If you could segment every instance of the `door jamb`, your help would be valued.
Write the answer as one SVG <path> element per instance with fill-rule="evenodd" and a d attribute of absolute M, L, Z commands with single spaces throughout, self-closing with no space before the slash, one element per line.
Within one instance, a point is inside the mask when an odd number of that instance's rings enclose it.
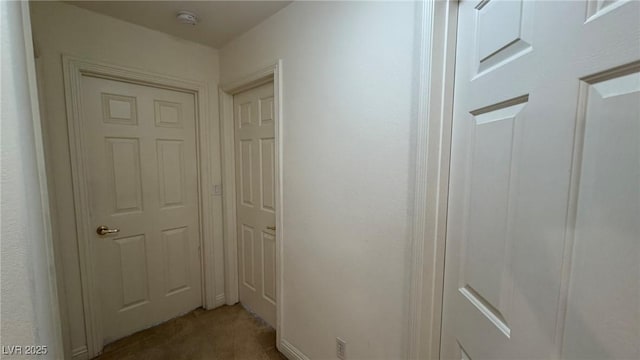
<path fill-rule="evenodd" d="M 440 347 L 444 274 L 451 128 L 453 113 L 453 94 L 457 29 L 458 2 L 454 0 L 442 1 L 423 1 L 419 3 L 418 48 L 419 75 L 418 79 L 416 159 L 414 184 L 415 188 L 414 213 L 410 243 L 410 289 L 408 309 L 408 359 L 440 359 Z"/>
<path fill-rule="evenodd" d="M 189 93 L 194 95 L 196 122 L 196 149 L 198 176 L 198 211 L 199 217 L 201 257 L 202 304 L 207 309 L 215 307 L 215 279 L 213 218 L 212 177 L 212 166 L 209 158 L 212 135 L 211 118 L 209 110 L 208 84 L 124 67 L 67 55 L 62 56 L 64 79 L 73 190 L 82 290 L 82 297 L 88 357 L 97 356 L 102 350 L 103 337 L 95 283 L 93 266 L 90 262 L 93 252 L 92 241 L 87 241 L 93 235 L 93 226 L 87 213 L 89 196 L 87 182 L 86 147 L 84 143 L 82 117 L 82 95 L 81 84 L 82 76 L 88 76 Z"/>
<path fill-rule="evenodd" d="M 276 344 L 280 349 L 281 335 L 280 327 L 283 318 L 282 307 L 282 286 L 283 272 L 282 255 L 284 234 L 283 211 L 283 141 L 282 92 L 282 60 L 277 60 L 275 63 L 238 80 L 224 84 L 219 87 L 219 97 L 221 145 L 223 177 L 223 210 L 224 222 L 225 294 L 226 304 L 231 305 L 239 301 L 238 271 L 237 264 L 236 196 L 235 155 L 233 96 L 239 93 L 272 81 L 274 85 L 274 125 L 276 157 L 275 161 L 276 173 L 276 209 L 275 213 L 277 230 L 276 236 Z"/>

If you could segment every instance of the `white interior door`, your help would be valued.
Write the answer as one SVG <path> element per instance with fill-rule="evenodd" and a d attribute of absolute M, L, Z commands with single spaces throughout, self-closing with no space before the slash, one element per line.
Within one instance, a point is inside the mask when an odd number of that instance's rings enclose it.
<path fill-rule="evenodd" d="M 449 207 L 447 234 L 442 344 L 443 359 L 614 359 L 639 359 L 640 351 L 640 1 L 461 1 L 459 11 Z"/>
<path fill-rule="evenodd" d="M 276 318 L 276 292 L 275 183 L 274 95 L 273 83 L 269 83 L 234 96 L 235 149 L 236 163 L 237 222 L 239 278 L 239 296 L 242 303 L 275 328 Z"/>
<path fill-rule="evenodd" d="M 90 218 L 95 227 L 104 226 L 120 232 L 103 235 L 94 234 L 94 280 L 99 292 L 103 337 L 106 343 L 202 306 L 201 266 L 199 235 L 194 96 L 190 94 L 98 78 L 83 76 L 82 85 L 83 114 L 82 118 L 85 131 L 89 177 Z"/>

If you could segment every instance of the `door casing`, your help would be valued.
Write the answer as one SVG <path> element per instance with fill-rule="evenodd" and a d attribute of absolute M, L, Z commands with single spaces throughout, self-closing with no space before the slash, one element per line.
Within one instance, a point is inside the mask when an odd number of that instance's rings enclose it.
<path fill-rule="evenodd" d="M 81 82 L 82 76 L 89 76 L 153 87 L 190 93 L 195 97 L 196 133 L 196 150 L 198 175 L 198 207 L 200 235 L 202 284 L 202 303 L 205 308 L 212 308 L 216 305 L 215 296 L 215 277 L 212 198 L 212 167 L 209 158 L 212 134 L 211 119 L 208 108 L 208 91 L 205 83 L 191 81 L 89 60 L 63 55 L 63 67 L 73 190 L 79 255 L 81 284 L 88 358 L 96 356 L 102 351 L 102 334 L 96 285 L 94 279 L 94 271 L 91 260 L 93 252 L 92 241 L 85 241 L 93 236 L 94 227 L 87 212 L 89 202 L 87 169 L 85 156 L 84 131 L 82 120 L 82 101 Z"/>
<path fill-rule="evenodd" d="M 414 148 L 415 158 L 413 218 L 410 224 L 412 230 L 409 247 L 409 283 L 407 335 L 406 346 L 408 359 L 439 359 L 444 281 L 444 271 L 450 156 L 453 113 L 454 75 L 456 56 L 458 0 L 441 1 L 421 1 L 416 4 L 419 19 L 416 23 L 417 94 L 415 101 L 417 105 L 416 136 Z"/>
<path fill-rule="evenodd" d="M 271 65 L 239 79 L 219 86 L 219 101 L 223 183 L 223 199 L 225 266 L 225 297 L 227 306 L 239 302 L 238 267 L 237 255 L 236 206 L 236 183 L 233 96 L 239 93 L 270 82 L 274 83 L 274 127 L 276 156 L 275 157 L 275 189 L 276 207 L 275 212 L 277 232 L 276 233 L 276 346 L 282 353 L 288 353 L 281 344 L 282 300 L 283 267 L 281 262 L 282 258 L 282 247 L 285 231 L 282 215 L 283 211 L 283 175 L 282 156 L 283 152 L 282 133 L 283 126 L 282 111 L 282 59 Z"/>

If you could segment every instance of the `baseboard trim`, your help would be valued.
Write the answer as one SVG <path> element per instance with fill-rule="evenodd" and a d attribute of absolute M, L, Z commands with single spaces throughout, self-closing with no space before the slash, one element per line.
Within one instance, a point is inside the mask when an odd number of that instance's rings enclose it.
<path fill-rule="evenodd" d="M 83 346 L 76 348 L 71 351 L 71 355 L 73 360 L 84 360 L 88 359 L 88 349 L 86 345 L 83 345 Z"/>
<path fill-rule="evenodd" d="M 215 299 L 214 308 L 220 307 L 226 303 L 226 297 L 225 293 L 223 293 L 215 296 Z"/>
<path fill-rule="evenodd" d="M 282 339 L 279 345 L 280 345 L 278 350 L 289 360 L 311 360 L 307 356 L 294 346 L 286 340 Z"/>

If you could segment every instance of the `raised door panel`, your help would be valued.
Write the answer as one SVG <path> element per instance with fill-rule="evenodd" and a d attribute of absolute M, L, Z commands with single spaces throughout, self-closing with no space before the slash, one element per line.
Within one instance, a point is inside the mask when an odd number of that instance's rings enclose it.
<path fill-rule="evenodd" d="M 248 128 L 254 125 L 253 120 L 254 115 L 252 109 L 252 102 L 245 102 L 236 106 L 236 114 L 235 116 L 238 129 Z"/>
<path fill-rule="evenodd" d="M 634 0 L 587 0 L 587 21 L 592 20 L 607 13 L 628 2 Z"/>
<path fill-rule="evenodd" d="M 276 301 L 276 275 L 275 271 L 276 267 L 275 261 L 276 257 L 276 253 L 275 238 L 273 234 L 265 232 L 262 232 L 262 264 L 263 298 L 275 305 Z"/>
<path fill-rule="evenodd" d="M 179 206 L 184 205 L 185 200 L 184 197 L 186 192 L 185 175 L 184 141 L 180 140 L 169 140 L 161 139 L 156 141 L 156 148 L 158 165 L 159 191 L 160 207 Z"/>
<path fill-rule="evenodd" d="M 114 240 L 118 250 L 119 258 L 118 270 L 120 274 L 121 305 L 118 312 L 126 312 L 149 302 L 149 297 L 147 265 L 147 249 L 145 235 L 135 235 Z"/>
<path fill-rule="evenodd" d="M 260 179 L 261 201 L 261 209 L 273 213 L 275 212 L 275 144 L 273 138 L 264 138 L 259 140 L 260 146 Z"/>
<path fill-rule="evenodd" d="M 525 96 L 471 112 L 472 119 L 471 142 L 466 178 L 468 183 L 465 201 L 466 224 L 463 233 L 463 242 L 461 250 L 463 256 L 459 292 L 508 338 L 511 331 L 508 321 L 511 304 L 512 275 L 511 270 L 513 239 L 511 234 L 517 177 L 518 156 L 523 118 L 522 110 L 526 105 L 527 96 Z"/>
<path fill-rule="evenodd" d="M 137 125 L 137 104 L 136 97 L 113 94 L 102 93 L 102 104 L 103 120 L 105 124 L 133 125 Z"/>
<path fill-rule="evenodd" d="M 242 206 L 253 207 L 254 203 L 253 196 L 253 166 L 254 156 L 253 141 L 249 139 L 247 140 L 240 140 L 239 151 L 239 162 L 237 165 L 240 171 L 240 185 L 239 189 L 240 197 L 240 203 Z"/>
<path fill-rule="evenodd" d="M 579 172 L 575 212 L 574 257 L 571 271 L 564 343 L 564 356 L 569 359 L 640 359 L 640 132 L 640 62 L 623 72 L 605 80 L 589 80 L 583 83 L 582 115 L 579 119 L 583 132 L 576 149 Z"/>
<path fill-rule="evenodd" d="M 168 101 L 154 100 L 154 112 L 155 124 L 160 127 L 179 128 L 183 128 L 182 104 Z"/>
<path fill-rule="evenodd" d="M 140 151 L 139 139 L 135 138 L 105 138 L 107 162 L 109 169 L 106 178 L 111 185 L 112 201 L 112 209 L 111 213 L 129 213 L 142 211 L 143 207 L 141 174 Z"/>
<path fill-rule="evenodd" d="M 255 251 L 255 232 L 253 227 L 248 225 L 243 224 L 241 227 L 241 238 L 240 238 L 242 262 L 243 265 L 242 270 L 242 279 L 245 286 L 254 291 L 256 286 L 255 281 L 255 259 L 254 255 Z"/>
<path fill-rule="evenodd" d="M 532 46 L 533 6 L 530 1 L 518 0 L 505 1 L 501 0 L 485 0 L 478 3 L 475 16 L 476 27 L 475 31 L 476 43 L 475 69 L 478 74 L 488 71 L 506 63 L 530 51 Z"/>
<path fill-rule="evenodd" d="M 274 122 L 274 99 L 271 95 L 270 97 L 260 98 L 258 101 L 259 114 L 260 114 L 259 118 L 259 122 L 260 126 L 272 126 Z"/>
<path fill-rule="evenodd" d="M 162 230 L 162 241 L 164 246 L 165 260 L 164 264 L 165 274 L 165 296 L 171 296 L 184 291 L 189 290 L 189 277 L 189 235 L 187 227 L 179 227 L 181 228 Z"/>

